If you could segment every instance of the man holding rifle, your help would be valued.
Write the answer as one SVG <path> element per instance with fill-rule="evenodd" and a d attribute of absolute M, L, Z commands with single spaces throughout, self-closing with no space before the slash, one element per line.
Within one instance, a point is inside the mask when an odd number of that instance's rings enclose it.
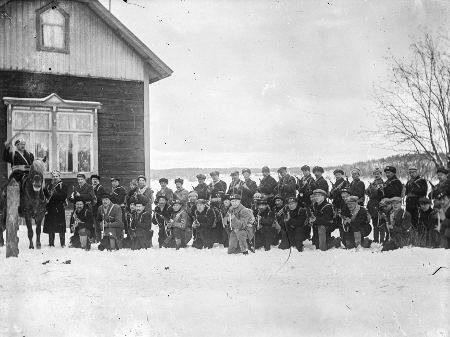
<path fill-rule="evenodd" d="M 25 150 L 26 143 L 24 139 L 20 138 L 15 141 L 16 151 L 15 149 L 14 154 L 11 149 L 11 140 L 4 142 L 5 148 L 3 154 L 3 160 L 11 164 L 12 172 L 10 178 L 13 177 L 16 181 L 20 182 L 22 179 L 25 173 L 29 171 L 29 167 L 33 164 L 34 160 L 34 156 L 30 153 Z"/>

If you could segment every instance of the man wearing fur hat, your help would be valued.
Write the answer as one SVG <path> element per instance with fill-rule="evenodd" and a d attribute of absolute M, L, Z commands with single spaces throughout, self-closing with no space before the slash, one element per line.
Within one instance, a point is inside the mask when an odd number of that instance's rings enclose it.
<path fill-rule="evenodd" d="M 26 145 L 26 141 L 22 138 L 15 140 L 16 151 L 15 149 L 14 153 L 10 150 L 11 146 L 11 140 L 4 143 L 5 147 L 3 154 L 3 160 L 11 164 L 12 173 L 9 178 L 14 177 L 16 181 L 21 181 L 25 172 L 30 171 L 24 166 L 30 166 L 34 163 L 34 158 L 33 154 L 26 151 L 25 149 Z"/>
<path fill-rule="evenodd" d="M 192 225 L 194 232 L 194 241 L 192 247 L 199 249 L 205 248 L 210 249 L 213 247 L 214 242 L 213 231 L 213 227 L 215 219 L 215 214 L 211 209 L 207 207 L 205 199 L 197 199 L 196 209 L 193 215 L 194 220 Z"/>
<path fill-rule="evenodd" d="M 165 197 L 167 202 L 170 203 L 172 202 L 173 198 L 173 191 L 169 188 L 167 187 L 168 183 L 168 179 L 166 178 L 160 178 L 159 181 L 161 188 L 157 193 L 155 199 L 154 203 L 157 205 L 159 201 L 159 197 L 163 196 L 164 197 Z"/>
<path fill-rule="evenodd" d="M 273 208 L 273 195 L 274 197 L 273 191 L 277 184 L 276 180 L 270 175 L 270 169 L 266 166 L 265 165 L 262 169 L 263 178 L 260 181 L 259 191 L 264 197 L 267 201 L 269 206 Z"/>
<path fill-rule="evenodd" d="M 94 226 L 93 215 L 89 208 L 85 204 L 84 200 L 80 197 L 76 197 L 74 201 L 75 201 L 75 209 L 72 213 L 70 219 L 70 232 L 75 234 L 70 238 L 70 247 L 76 248 L 80 248 L 90 250 L 91 245 L 89 240 L 91 231 L 94 231 Z"/>
<path fill-rule="evenodd" d="M 350 194 L 358 197 L 358 203 L 360 206 L 364 206 L 365 196 L 365 183 L 360 180 L 361 172 L 359 168 L 355 168 L 351 170 L 352 181 L 350 184 Z"/>
<path fill-rule="evenodd" d="M 363 207 L 359 205 L 359 200 L 357 196 L 348 196 L 345 200 L 350 212 L 349 217 L 344 217 L 342 223 L 344 234 L 344 244 L 347 249 L 356 248 L 360 245 L 365 248 L 369 248 L 371 241 L 368 239 L 364 239 L 371 233 L 371 227 L 369 221 L 367 210 Z"/>
<path fill-rule="evenodd" d="M 102 240 L 98 247 L 98 249 L 102 251 L 105 249 L 114 251 L 122 248 L 123 232 L 124 224 L 122 220 L 122 211 L 121 207 L 111 201 L 111 195 L 106 193 L 101 196 L 102 202 L 102 206 L 98 209 L 97 216 L 98 221 L 100 221 L 103 231 L 104 235 Z"/>
<path fill-rule="evenodd" d="M 400 248 L 410 243 L 408 238 L 411 225 L 411 217 L 410 213 L 402 209 L 402 197 L 394 197 L 389 200 L 392 206 L 392 210 L 389 214 L 389 219 L 387 219 L 387 228 L 391 239 L 384 243 L 383 246 L 382 251 L 386 251 L 393 250 Z"/>
<path fill-rule="evenodd" d="M 383 197 L 383 192 L 384 182 L 382 178 L 382 172 L 380 168 L 374 168 L 373 175 L 374 179 L 365 190 L 365 194 L 368 196 L 369 200 L 367 204 L 367 209 L 370 215 L 371 216 L 374 234 L 374 242 L 380 243 L 379 213 L 379 204 Z"/>
<path fill-rule="evenodd" d="M 324 191 L 327 193 L 326 197 L 328 196 L 329 188 L 327 181 L 325 180 L 323 176 L 324 170 L 323 168 L 319 166 L 315 166 L 313 169 L 313 174 L 314 174 L 316 178 L 314 184 L 313 183 L 313 188 L 314 190 L 319 189 Z"/>
<path fill-rule="evenodd" d="M 145 210 L 145 202 L 139 199 L 135 199 L 135 209 L 136 213 L 131 222 L 129 231 L 131 239 L 131 249 L 134 250 L 147 249 L 152 247 L 152 242 L 153 232 L 151 228 L 152 224 L 152 220 L 151 213 Z"/>
<path fill-rule="evenodd" d="M 94 242 L 100 242 L 101 238 L 101 229 L 100 224 L 97 220 L 96 215 L 99 208 L 102 204 L 101 196 L 106 193 L 106 190 L 100 183 L 101 176 L 94 174 L 90 176 L 95 198 L 95 202 L 92 203 L 92 213 L 94 216 L 94 227 L 95 231 L 93 239 Z"/>
<path fill-rule="evenodd" d="M 182 204 L 182 208 L 186 210 L 189 199 L 189 193 L 183 186 L 184 180 L 180 178 L 176 178 L 178 179 L 175 179 L 176 190 L 174 192 L 174 200 L 180 200 Z"/>
<path fill-rule="evenodd" d="M 402 197 L 403 185 L 396 175 L 396 168 L 392 166 L 386 166 L 384 170 L 385 173 L 387 178 L 388 178 L 385 183 L 384 186 L 383 190 L 384 198 Z"/>
<path fill-rule="evenodd" d="M 198 199 L 201 199 L 208 200 L 209 197 L 208 186 L 205 182 L 206 178 L 207 177 L 203 174 L 198 174 L 197 176 L 198 184 L 195 188 L 194 186 L 194 191 L 197 192 L 198 196 Z"/>
<path fill-rule="evenodd" d="M 243 206 L 247 208 L 251 208 L 252 204 L 253 196 L 255 194 L 257 190 L 257 186 L 256 182 L 250 179 L 251 171 L 249 168 L 242 169 L 242 173 L 244 177 L 244 182 L 242 186 L 243 190 L 242 191 L 242 198 L 241 202 Z"/>
<path fill-rule="evenodd" d="M 292 197 L 296 197 L 296 193 L 297 183 L 296 178 L 292 176 L 287 173 L 287 168 L 285 167 L 280 167 L 277 172 L 278 172 L 279 181 L 273 191 L 273 194 L 277 195 L 278 194 L 282 196 L 283 198 Z"/>
<path fill-rule="evenodd" d="M 140 175 L 137 179 L 138 185 L 137 192 L 137 196 L 136 196 L 139 200 L 139 201 L 143 202 L 145 209 L 146 212 L 151 214 L 153 201 L 153 190 L 149 187 L 147 185 L 147 180 L 145 176 L 144 175 Z"/>
<path fill-rule="evenodd" d="M 168 231 L 167 224 L 174 209 L 169 205 L 168 200 L 166 196 L 162 195 L 158 197 L 157 204 L 155 207 L 152 218 L 152 223 L 158 226 L 159 230 L 158 231 L 158 238 L 159 248 L 162 248 L 164 244 L 164 240 L 168 237 L 166 231 Z"/>
<path fill-rule="evenodd" d="M 183 207 L 184 206 L 182 200 L 176 199 L 173 205 L 173 212 L 170 217 L 168 224 L 168 228 L 172 229 L 172 233 L 175 241 L 175 246 L 177 250 L 186 247 L 191 238 L 191 225 L 190 221 L 189 216 L 186 211 Z"/>
<path fill-rule="evenodd" d="M 412 226 L 417 229 L 417 222 L 418 200 L 421 198 L 426 196 L 428 188 L 427 182 L 424 178 L 420 177 L 418 171 L 416 167 L 410 167 L 409 172 L 410 178 L 406 184 L 406 209 L 411 215 Z"/>
<path fill-rule="evenodd" d="M 332 244 L 331 233 L 334 228 L 333 223 L 333 209 L 330 203 L 326 201 L 327 192 L 321 189 L 318 189 L 313 191 L 314 196 L 316 201 L 313 206 L 314 212 L 309 218 L 310 224 L 313 228 L 313 236 L 312 240 L 317 249 L 324 251 L 328 249 Z"/>
<path fill-rule="evenodd" d="M 221 192 L 225 193 L 227 190 L 227 185 L 224 181 L 219 179 L 220 173 L 217 171 L 212 171 L 210 174 L 212 181 L 208 187 L 208 191 L 210 195 L 210 201 L 212 206 L 215 207 L 219 207 L 221 201 L 219 196 L 218 193 Z"/>
<path fill-rule="evenodd" d="M 252 228 L 254 220 L 255 220 L 251 211 L 243 206 L 240 202 L 240 195 L 231 196 L 231 205 L 230 210 L 228 216 L 223 220 L 226 221 L 226 225 L 230 226 L 231 230 L 229 242 L 228 253 L 229 254 L 243 253 L 244 255 L 248 255 L 248 245 L 247 240 L 252 240 L 253 236 L 253 228 Z"/>
<path fill-rule="evenodd" d="M 307 165 L 305 165 L 301 167 L 302 173 L 302 177 L 299 182 L 299 186 L 298 189 L 299 193 L 298 196 L 299 204 L 311 205 L 311 200 L 310 196 L 313 194 L 315 180 L 310 173 L 310 167 Z"/>
<path fill-rule="evenodd" d="M 295 247 L 299 252 L 303 251 L 303 241 L 307 239 L 309 232 L 309 225 L 310 224 L 306 223 L 307 217 L 307 213 L 306 209 L 300 207 L 296 198 L 295 197 L 291 197 L 286 199 L 286 203 L 288 207 L 286 211 L 286 215 L 283 222 L 284 226 L 281 226 L 282 239 L 280 245 L 277 247 L 280 249 L 288 249 L 291 247 Z"/>

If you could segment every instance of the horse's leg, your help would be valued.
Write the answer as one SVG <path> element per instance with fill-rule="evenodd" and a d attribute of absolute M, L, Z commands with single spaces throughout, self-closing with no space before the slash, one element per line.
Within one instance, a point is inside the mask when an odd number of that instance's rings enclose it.
<path fill-rule="evenodd" d="M 30 242 L 29 249 L 34 249 L 33 240 L 33 233 L 31 217 L 27 216 L 25 218 L 25 222 L 27 227 L 28 233 L 28 237 Z"/>
<path fill-rule="evenodd" d="M 41 225 L 43 218 L 43 216 L 37 216 L 39 217 L 35 218 L 36 228 L 36 248 L 39 249 L 41 248 L 40 236 L 41 232 Z"/>

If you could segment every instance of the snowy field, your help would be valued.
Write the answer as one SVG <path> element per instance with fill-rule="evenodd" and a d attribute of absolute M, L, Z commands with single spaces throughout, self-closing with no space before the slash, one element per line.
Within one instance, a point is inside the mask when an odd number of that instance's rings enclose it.
<path fill-rule="evenodd" d="M 228 255 L 222 247 L 199 251 L 190 247 L 179 251 L 154 248 L 144 251 L 99 252 L 95 244 L 89 252 L 78 249 L 48 247 L 48 235 L 42 235 L 42 250 L 29 250 L 25 227 L 20 226 L 19 258 L 5 258 L 5 247 L 0 248 L 1 269 L 0 336 L 270 336 L 450 336 L 450 250 L 411 248 L 381 253 L 379 245 L 367 250 L 351 250 L 335 249 L 325 252 L 316 251 L 309 243 L 303 253 L 285 251 L 274 248 L 270 252 L 261 251 L 248 255 Z"/>

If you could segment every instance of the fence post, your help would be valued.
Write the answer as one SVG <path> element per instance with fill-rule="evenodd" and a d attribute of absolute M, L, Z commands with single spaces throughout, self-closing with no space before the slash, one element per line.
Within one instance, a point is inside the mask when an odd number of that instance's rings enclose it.
<path fill-rule="evenodd" d="M 18 182 L 14 179 L 11 179 L 7 187 L 7 208 L 6 231 L 6 258 L 11 257 L 18 257 L 19 253 L 18 242 L 19 242 L 18 233 L 19 227 L 18 208 L 20 204 L 20 191 Z"/>

